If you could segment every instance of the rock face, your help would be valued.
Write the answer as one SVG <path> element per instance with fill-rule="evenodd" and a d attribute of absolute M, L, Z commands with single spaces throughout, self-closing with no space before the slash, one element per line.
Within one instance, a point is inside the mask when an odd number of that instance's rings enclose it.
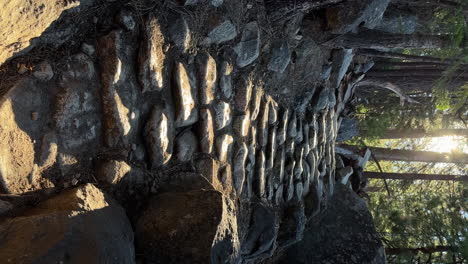
<path fill-rule="evenodd" d="M 243 30 L 241 42 L 236 46 L 235 50 L 238 56 L 237 59 L 237 65 L 242 68 L 250 64 L 258 58 L 260 51 L 260 33 L 259 28 L 257 22 L 251 22 L 245 26 L 244 30 Z"/>
<path fill-rule="evenodd" d="M 335 190 L 334 194 L 329 203 L 327 210 L 319 220 L 311 223 L 311 225 L 305 232 L 303 240 L 290 248 L 286 252 L 278 263 L 357 263 L 364 263 L 375 264 L 386 263 L 383 245 L 372 221 L 372 217 L 364 201 L 359 198 L 349 187 L 339 184 Z"/>
<path fill-rule="evenodd" d="M 0 250 L 0 257 L 13 263 L 135 263 L 135 257 L 133 241 L 133 231 L 124 211 L 114 200 L 90 183 L 64 192 L 48 200 L 29 210 L 22 215 L 14 218 L 9 218 L 0 223 L 0 233 L 2 237 L 2 246 Z"/>
<path fill-rule="evenodd" d="M 69 9 L 79 9 L 80 1 L 76 1 L 64 3 L 44 0 L 32 1 L 18 0 L 20 1 L 2 1 L 3 11 L 0 17 L 0 64 L 2 64 L 8 59 L 15 55 L 17 55 L 26 49 L 34 47 L 30 40 L 41 36 L 51 24 L 57 20 Z M 94 1 L 91 0 L 85 0 L 83 5 L 88 5 Z M 40 42 L 40 38 L 35 41 Z"/>
<path fill-rule="evenodd" d="M 183 193 L 168 193 L 156 196 L 150 200 L 148 208 L 144 210 L 136 225 L 136 237 L 138 248 L 137 252 L 143 254 L 145 261 L 159 263 L 226 263 L 229 259 L 229 251 L 223 252 L 219 249 L 229 249 L 229 244 L 224 248 L 220 246 L 220 243 L 230 244 L 232 254 L 236 251 L 230 241 L 235 241 L 237 237 L 222 237 L 227 228 L 232 233 L 236 223 L 226 217 L 230 217 L 227 211 L 232 209 L 224 201 L 221 193 L 213 190 L 204 191 L 200 190 Z M 220 259 L 224 256 L 228 255 L 226 259 Z"/>

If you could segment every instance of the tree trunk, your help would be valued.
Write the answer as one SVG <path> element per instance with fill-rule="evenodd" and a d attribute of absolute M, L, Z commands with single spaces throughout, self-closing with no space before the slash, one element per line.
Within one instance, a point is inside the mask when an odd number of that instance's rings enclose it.
<path fill-rule="evenodd" d="M 376 147 L 369 147 L 370 149 L 378 160 L 408 161 L 409 162 L 436 162 L 453 163 L 457 163 L 468 164 L 468 154 L 462 153 L 442 153 L 427 151 L 418 151 L 408 150 L 392 149 Z M 339 146 L 348 150 L 356 153 L 360 151 L 360 147 L 350 145 L 340 144 Z"/>
<path fill-rule="evenodd" d="M 444 63 L 421 62 L 401 62 L 383 61 L 379 61 L 372 69 L 383 70 L 387 69 L 404 70 L 426 69 L 432 70 L 436 69 L 438 70 L 442 70 L 442 71 L 446 70 L 449 65 Z"/>
<path fill-rule="evenodd" d="M 371 86 L 384 88 L 389 90 L 393 92 L 399 96 L 401 105 L 404 105 L 404 102 L 413 103 L 419 103 L 419 102 L 413 99 L 408 96 L 397 86 L 390 82 L 382 82 L 374 81 L 364 80 L 360 82 L 359 81 L 358 86 Z"/>
<path fill-rule="evenodd" d="M 451 46 L 452 41 L 449 35 L 427 35 L 413 34 L 409 35 L 405 34 L 392 34 L 374 30 L 367 30 L 355 34 L 349 33 L 339 36 L 325 44 L 333 47 L 356 48 L 381 49 L 389 48 L 396 49 L 416 49 L 425 48 L 429 49 L 444 48 Z"/>
<path fill-rule="evenodd" d="M 391 255 L 410 254 L 415 255 L 419 253 L 419 252 L 427 254 L 438 252 L 446 252 L 448 251 L 455 252 L 459 251 L 457 247 L 447 246 L 436 246 L 432 247 L 412 248 L 386 248 L 385 251 L 387 255 Z"/>
<path fill-rule="evenodd" d="M 366 177 L 374 179 L 385 179 L 408 180 L 421 180 L 452 181 L 457 181 L 468 182 L 468 176 L 454 175 L 429 174 L 423 174 L 401 173 L 391 173 L 371 172 L 367 171 L 362 174 Z"/>
<path fill-rule="evenodd" d="M 366 76 L 371 77 L 388 77 L 407 78 L 430 77 L 439 78 L 443 76 L 445 70 L 435 69 L 414 69 L 410 70 L 372 70 L 367 72 Z M 453 74 L 455 77 L 465 79 L 463 80 L 468 80 L 468 73 L 463 70 L 459 70 Z"/>
<path fill-rule="evenodd" d="M 384 132 L 384 134 L 379 138 L 384 139 L 389 139 L 412 138 L 423 138 L 432 137 L 455 136 L 459 136 L 468 137 L 468 129 L 439 129 L 435 130 L 427 131 L 423 129 L 408 129 L 404 130 L 398 129 L 389 129 Z"/>
<path fill-rule="evenodd" d="M 414 62 L 435 63 L 437 63 L 450 64 L 455 62 L 455 60 L 445 59 L 435 58 L 437 57 L 422 56 L 410 55 L 393 52 L 384 52 L 371 49 L 359 49 L 357 52 L 358 54 L 373 57 L 375 57 L 393 59 L 398 59 L 410 61 Z"/>

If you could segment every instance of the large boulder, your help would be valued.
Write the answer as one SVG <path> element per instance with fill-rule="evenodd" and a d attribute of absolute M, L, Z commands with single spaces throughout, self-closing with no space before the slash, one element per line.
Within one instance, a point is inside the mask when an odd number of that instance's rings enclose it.
<path fill-rule="evenodd" d="M 239 248 L 234 205 L 218 191 L 212 190 L 197 190 L 186 192 L 176 192 L 164 193 L 152 198 L 138 220 L 136 226 L 137 250 L 147 263 L 234 263 L 238 255 Z"/>
<path fill-rule="evenodd" d="M 0 65 L 13 56 L 21 54 L 39 44 L 46 44 L 59 45 L 63 43 L 79 30 L 75 23 L 52 23 L 63 17 L 64 15 L 78 12 L 93 4 L 95 0 L 63 1 L 35 0 L 36 1 L 18 0 L 1 0 L 2 11 L 0 15 Z"/>
<path fill-rule="evenodd" d="M 91 184 L 87 184 L 64 192 L 13 218 L 9 218 L 0 223 L 0 237 L 2 237 L 0 251 L 0 258 L 6 263 L 121 263 L 135 263 L 132 228 L 123 209 L 110 197 Z"/>
<path fill-rule="evenodd" d="M 370 213 L 364 201 L 360 198 L 348 187 L 339 183 L 335 188 L 333 196 L 329 202 L 328 207 L 324 213 L 318 217 L 317 221 L 312 221 L 311 225 L 305 230 L 303 240 L 288 249 L 278 262 L 291 264 L 298 263 L 316 263 L 339 264 L 345 263 L 368 264 L 381 264 L 386 263 L 383 245 L 376 230 Z"/>

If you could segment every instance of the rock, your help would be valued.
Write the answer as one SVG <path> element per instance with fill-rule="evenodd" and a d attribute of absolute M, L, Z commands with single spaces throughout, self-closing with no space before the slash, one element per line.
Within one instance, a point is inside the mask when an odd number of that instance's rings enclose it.
<path fill-rule="evenodd" d="M 222 129 L 231 123 L 232 117 L 230 105 L 226 102 L 222 101 L 218 101 L 214 106 L 215 114 L 215 118 L 216 130 L 220 130 Z"/>
<path fill-rule="evenodd" d="M 262 103 L 260 114 L 260 116 L 257 124 L 258 132 L 258 144 L 263 147 L 267 146 L 268 140 L 268 124 L 270 104 L 269 102 L 265 100 Z"/>
<path fill-rule="evenodd" d="M 110 147 L 121 147 L 128 144 L 135 132 L 137 118 L 131 118 L 133 108 L 136 108 L 136 84 L 132 82 L 134 64 L 130 59 L 134 54 L 133 50 L 128 50 L 131 45 L 132 38 L 125 34 L 123 30 L 115 30 L 102 37 L 98 41 L 98 56 L 101 67 L 101 80 L 102 90 L 101 95 L 104 114 L 104 132 L 106 145 Z"/>
<path fill-rule="evenodd" d="M 335 90 L 334 89 L 330 89 L 329 91 L 328 106 L 329 108 L 333 109 L 335 106 L 337 102 L 335 94 Z M 331 111 L 330 112 L 331 114 Z"/>
<path fill-rule="evenodd" d="M 200 79 L 199 86 L 199 96 L 200 104 L 205 105 L 210 104 L 214 98 L 215 92 L 215 87 L 217 80 L 216 63 L 214 59 L 210 55 L 206 53 L 200 53 L 197 57 L 198 67 Z"/>
<path fill-rule="evenodd" d="M 224 1 L 225 0 L 211 0 L 211 4 L 215 7 L 218 7 L 222 5 Z"/>
<path fill-rule="evenodd" d="M 219 162 L 212 158 L 207 157 L 209 158 L 205 158 L 197 160 L 196 159 L 195 165 L 197 172 L 201 174 L 204 178 L 206 178 L 213 187 L 215 190 L 222 191 L 222 187 L 219 181 L 218 174 L 220 170 L 220 166 Z"/>
<path fill-rule="evenodd" d="M 35 46 L 49 40 L 43 33 L 48 32 L 54 34 L 59 34 L 59 31 L 51 25 L 56 25 L 59 23 L 53 23 L 61 18 L 64 14 L 68 14 L 78 12 L 85 7 L 93 3 L 95 1 L 87 1 L 87 3 L 73 2 L 66 4 L 44 0 L 32 1 L 34 2 L 14 1 L 9 1 L 5 2 L 2 8 L 3 12 L 0 18 L 0 65 L 10 58 L 23 54 Z M 70 37 L 73 33 L 67 31 L 65 25 L 63 25 L 62 32 L 66 37 Z M 59 44 L 63 43 L 60 38 L 55 38 L 55 44 Z"/>
<path fill-rule="evenodd" d="M 287 136 L 288 124 L 289 117 L 289 113 L 288 109 L 284 109 L 282 115 L 282 117 L 279 124 L 278 135 L 278 145 L 283 145 L 286 140 Z"/>
<path fill-rule="evenodd" d="M 284 187 L 282 183 L 278 188 L 275 193 L 275 203 L 276 205 L 280 205 L 284 202 L 283 195 L 284 189 L 283 191 Z"/>
<path fill-rule="evenodd" d="M 266 177 L 265 173 L 266 159 L 265 154 L 263 150 L 259 150 L 261 151 L 257 151 L 257 155 L 255 165 L 256 163 L 256 173 L 255 175 L 256 179 L 257 193 L 260 198 L 265 198 L 266 196 Z"/>
<path fill-rule="evenodd" d="M 53 78 L 54 74 L 52 67 L 49 62 L 45 61 L 43 61 L 35 67 L 33 74 L 33 76 L 40 80 L 41 81 L 48 81 Z"/>
<path fill-rule="evenodd" d="M 198 145 L 198 141 L 196 137 L 193 133 L 193 132 L 189 130 L 185 130 L 176 140 L 176 151 L 177 159 L 180 161 L 184 162 L 189 161 L 191 160 L 193 155 L 197 150 Z"/>
<path fill-rule="evenodd" d="M 187 21 L 186 18 L 181 16 L 181 17 L 176 18 L 174 23 L 172 23 L 169 27 L 169 34 L 168 34 L 170 39 L 174 44 L 174 45 L 180 49 L 184 52 L 186 52 L 190 47 L 192 39 L 192 34 L 191 32 Z"/>
<path fill-rule="evenodd" d="M 98 170 L 98 175 L 99 179 L 107 183 L 112 184 L 116 184 L 120 182 L 132 169 L 125 161 L 111 160 L 107 161 L 106 161 L 102 164 L 100 166 Z"/>
<path fill-rule="evenodd" d="M 363 66 L 362 71 L 363 73 L 367 73 L 375 64 L 376 63 L 372 60 L 370 60 L 366 62 Z"/>
<path fill-rule="evenodd" d="M 139 71 L 138 76 L 143 92 L 160 91 L 165 84 L 166 71 L 165 68 L 165 56 L 164 47 L 165 39 L 163 34 L 161 31 L 161 26 L 157 17 L 151 14 L 145 22 L 143 32 L 143 38 L 140 44 L 138 59 L 138 63 Z M 125 15 L 121 18 L 124 20 Z"/>
<path fill-rule="evenodd" d="M 375 28 L 379 24 L 386 9 L 390 1 L 388 0 L 367 0 L 354 3 L 346 2 L 339 3 L 326 9 L 327 28 L 334 34 L 344 34 L 350 32 L 350 31 L 355 32 L 362 26 L 371 29 Z"/>
<path fill-rule="evenodd" d="M 322 80 L 326 80 L 330 78 L 332 70 L 332 66 L 327 64 L 328 65 L 323 65 L 322 68 L 322 72 L 320 77 Z"/>
<path fill-rule="evenodd" d="M 208 36 L 203 42 L 204 45 L 208 46 L 212 44 L 216 44 L 218 45 L 225 42 L 232 40 L 237 36 L 237 30 L 234 24 L 229 20 L 226 20 L 220 24 L 211 31 L 208 35 Z"/>
<path fill-rule="evenodd" d="M 81 51 L 90 57 L 94 56 L 96 50 L 94 46 L 86 43 L 82 43 L 81 47 Z"/>
<path fill-rule="evenodd" d="M 323 110 L 329 106 L 330 92 L 328 88 L 323 88 L 313 99 L 312 105 L 314 105 L 314 111 L 317 113 Z"/>
<path fill-rule="evenodd" d="M 8 212 L 12 209 L 13 209 L 13 205 L 10 203 L 6 201 L 0 200 L 0 216 Z"/>
<path fill-rule="evenodd" d="M 338 87 L 343 79 L 354 57 L 353 50 L 351 49 L 341 49 L 339 50 L 334 52 L 333 55 L 333 61 L 332 65 L 333 71 L 332 69 L 331 84 L 335 86 L 333 87 Z"/>
<path fill-rule="evenodd" d="M 259 87 L 255 87 L 255 90 L 254 88 L 252 98 L 253 100 L 251 102 L 251 119 L 252 121 L 256 120 L 260 111 L 260 109 L 262 102 L 262 98 L 264 93 L 262 89 Z"/>
<path fill-rule="evenodd" d="M 260 33 L 259 28 L 257 22 L 253 21 L 245 25 L 242 35 L 241 41 L 234 49 L 237 54 L 237 65 L 242 68 L 250 64 L 257 59 L 260 53 Z"/>
<path fill-rule="evenodd" d="M 274 213 L 273 209 L 267 207 L 261 203 L 256 203 L 251 206 L 253 211 L 251 216 L 250 225 L 247 231 L 247 236 L 241 248 L 241 253 L 245 261 L 250 262 L 250 260 L 261 259 L 271 256 L 276 248 L 275 242 L 277 237 L 277 218 Z"/>
<path fill-rule="evenodd" d="M 290 52 L 288 44 L 286 40 L 280 40 L 276 42 L 274 42 L 272 48 L 272 52 L 268 66 L 268 69 L 275 72 L 282 73 L 284 72 L 290 61 Z"/>
<path fill-rule="evenodd" d="M 354 137 L 359 135 L 359 131 L 358 122 L 354 119 L 347 118 L 343 118 L 343 119 L 339 128 L 338 133 L 336 140 L 336 142 L 342 142 L 350 139 Z"/>
<path fill-rule="evenodd" d="M 278 150 L 278 154 L 275 157 L 273 173 L 273 183 L 275 188 L 278 188 L 282 183 L 284 179 L 285 169 L 285 150 L 286 149 L 282 148 Z"/>
<path fill-rule="evenodd" d="M 294 111 L 292 114 L 291 112 L 291 116 L 289 120 L 288 127 L 288 137 L 292 138 L 296 138 L 297 134 L 297 115 Z"/>
<path fill-rule="evenodd" d="M 129 31 L 133 31 L 137 25 L 136 21 L 135 20 L 135 16 L 132 11 L 131 11 L 127 9 L 122 9 L 117 16 L 117 23 L 119 24 L 125 29 Z"/>
<path fill-rule="evenodd" d="M 248 110 L 245 115 L 236 116 L 234 119 L 234 125 L 233 127 L 234 131 L 239 137 L 243 138 L 247 137 L 249 131 L 250 125 L 250 116 Z"/>
<path fill-rule="evenodd" d="M 298 144 L 302 142 L 304 138 L 303 129 L 303 120 L 301 119 L 300 118 L 297 122 L 297 134 L 294 140 Z"/>
<path fill-rule="evenodd" d="M 236 150 L 234 155 L 233 166 L 233 175 L 234 185 L 236 192 L 238 196 L 241 196 L 246 175 L 245 166 L 248 155 L 248 149 L 246 144 L 242 142 L 242 143 L 236 145 Z"/>
<path fill-rule="evenodd" d="M 232 84 L 232 79 L 231 74 L 233 70 L 233 66 L 229 63 L 225 61 L 221 64 L 219 84 L 222 95 L 225 99 L 231 99 L 233 93 Z"/>
<path fill-rule="evenodd" d="M 223 162 L 230 162 L 231 153 L 232 149 L 233 138 L 232 136 L 228 134 L 223 134 L 225 135 L 218 136 L 216 142 L 216 144 L 218 156 L 219 161 Z"/>
<path fill-rule="evenodd" d="M 418 18 L 415 14 L 407 13 L 402 14 L 401 10 L 395 11 L 391 9 L 386 11 L 383 18 L 380 22 L 375 28 L 377 30 L 390 33 L 397 34 L 413 34 L 416 30 L 418 26 Z"/>
<path fill-rule="evenodd" d="M 155 168 L 164 165 L 171 159 L 173 150 L 173 143 L 175 134 L 173 116 L 172 112 L 163 104 L 156 104 L 153 109 L 149 120 L 146 125 L 144 132 L 144 136 L 147 144 L 148 151 L 150 154 L 151 165 Z"/>
<path fill-rule="evenodd" d="M 175 77 L 175 87 L 174 87 L 176 114 L 175 127 L 183 127 L 191 125 L 195 123 L 198 119 L 198 112 L 196 108 L 196 85 L 195 80 L 191 74 L 187 72 L 186 67 L 181 63 L 176 64 Z"/>
<path fill-rule="evenodd" d="M 349 177 L 353 174 L 353 170 L 351 166 L 346 166 L 348 167 L 343 168 L 339 170 L 338 169 L 338 174 L 340 177 L 341 178 L 340 181 L 341 184 L 346 185 L 348 183 Z"/>
<path fill-rule="evenodd" d="M 355 263 L 370 263 L 375 264 L 386 263 L 383 245 L 376 230 L 370 213 L 365 202 L 358 197 L 352 190 L 343 185 L 339 184 L 335 190 L 335 192 L 328 204 L 327 209 L 317 221 L 312 221 L 304 233 L 304 239 L 286 250 L 285 254 L 281 257 L 278 263 L 331 263 L 329 264 L 347 263 L 351 260 Z"/>
<path fill-rule="evenodd" d="M 199 123 L 198 134 L 200 141 L 201 151 L 204 153 L 210 154 L 212 152 L 214 141 L 214 133 L 213 122 L 211 113 L 210 109 L 206 108 L 202 108 L 201 110 L 200 108 L 200 119 Z"/>
<path fill-rule="evenodd" d="M 236 93 L 234 99 L 235 105 L 235 109 L 240 112 L 246 112 L 250 103 L 250 102 L 252 95 L 253 86 L 254 86 L 253 82 L 250 77 L 247 77 L 247 79 L 241 78 L 240 84 L 236 87 Z"/>
<path fill-rule="evenodd" d="M 87 184 L 76 188 L 65 191 L 54 197 L 39 204 L 35 207 L 27 210 L 22 216 L 7 219 L 0 224 L 0 231 L 3 245 L 0 249 L 0 258 L 13 263 L 59 263 L 65 260 L 69 263 L 135 263 L 135 255 L 133 242 L 133 233 L 131 225 L 123 209 L 110 197 L 91 184 Z"/>
<path fill-rule="evenodd" d="M 230 258 L 238 252 L 238 242 L 237 231 L 233 228 L 238 225 L 232 211 L 232 205 L 220 192 L 212 190 L 197 190 L 183 193 L 165 193 L 151 198 L 146 209 L 144 209 L 136 224 L 137 251 L 142 253 L 142 257 L 145 262 L 168 263 L 222 263 L 229 262 Z"/>
<path fill-rule="evenodd" d="M 278 103 L 271 98 L 269 98 L 268 101 L 270 102 L 269 117 L 269 124 L 272 125 L 276 123 L 278 119 L 278 110 L 279 108 Z"/>
<path fill-rule="evenodd" d="M 185 6 L 196 5 L 198 2 L 198 0 L 187 0 L 183 1 Z"/>
<path fill-rule="evenodd" d="M 303 184 L 302 182 L 297 182 L 295 185 L 295 189 L 296 199 L 298 200 L 302 200 L 303 192 L 304 189 Z"/>

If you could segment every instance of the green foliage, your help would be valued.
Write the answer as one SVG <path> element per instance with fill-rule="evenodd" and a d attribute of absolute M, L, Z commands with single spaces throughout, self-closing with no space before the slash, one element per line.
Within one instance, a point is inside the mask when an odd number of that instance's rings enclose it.
<path fill-rule="evenodd" d="M 387 247 L 402 248 L 411 248 L 432 247 L 441 245 L 446 246 L 452 246 L 458 248 L 457 252 L 435 253 L 431 257 L 433 262 L 426 263 L 452 263 L 453 259 L 460 261 L 467 260 L 466 255 L 468 227 L 468 219 L 463 207 L 466 203 L 467 186 L 456 182 L 429 182 L 415 181 L 409 183 L 405 181 L 389 180 L 388 185 L 394 191 L 389 198 L 385 191 L 370 193 L 371 200 L 370 207 L 377 229 L 382 236 Z M 428 254 L 419 253 L 417 256 L 411 255 L 388 256 L 389 263 L 424 263 L 430 258 Z M 370 184 L 382 186 L 381 180 L 372 180 Z M 413 262 L 416 258 L 420 258 L 419 262 Z"/>

